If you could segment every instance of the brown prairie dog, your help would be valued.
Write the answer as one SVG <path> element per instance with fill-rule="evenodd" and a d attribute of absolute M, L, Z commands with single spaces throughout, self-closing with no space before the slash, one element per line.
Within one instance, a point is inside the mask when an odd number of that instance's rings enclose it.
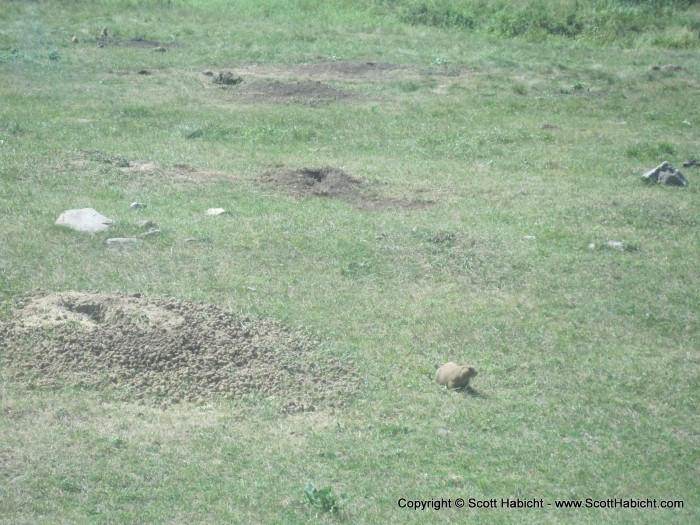
<path fill-rule="evenodd" d="M 437 368 L 436 376 L 436 380 L 438 384 L 447 386 L 450 389 L 459 389 L 467 387 L 471 378 L 477 375 L 477 371 L 472 365 L 458 365 L 453 362 L 449 362 Z"/>

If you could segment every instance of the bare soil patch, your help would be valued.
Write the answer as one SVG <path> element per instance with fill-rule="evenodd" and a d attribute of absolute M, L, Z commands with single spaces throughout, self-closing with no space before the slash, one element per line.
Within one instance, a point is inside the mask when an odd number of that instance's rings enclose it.
<path fill-rule="evenodd" d="M 131 47 L 154 48 L 159 47 L 163 47 L 163 44 L 161 42 L 138 37 L 124 40 L 119 40 L 120 45 Z"/>
<path fill-rule="evenodd" d="M 432 77 L 436 76 L 453 77 L 468 73 L 472 70 L 465 65 L 435 66 L 421 66 L 380 62 L 342 61 L 335 61 L 302 65 L 298 67 L 298 73 L 306 74 L 311 77 L 324 78 L 341 78 L 347 81 L 383 81 L 387 79 L 397 80 L 401 79 L 408 80 L 424 77 Z"/>
<path fill-rule="evenodd" d="M 128 159 L 120 155 L 111 154 L 98 150 L 86 150 L 82 152 L 85 158 L 72 161 L 77 166 L 84 166 L 85 161 L 107 165 L 117 168 L 124 173 L 135 173 L 147 176 L 164 176 L 180 182 L 189 182 L 198 183 L 222 180 L 231 180 L 241 178 L 238 173 L 213 170 L 193 166 L 186 164 L 177 164 L 170 166 L 165 166 L 151 160 Z"/>
<path fill-rule="evenodd" d="M 301 196 L 313 196 L 333 198 L 343 200 L 358 209 L 367 210 L 378 210 L 392 208 L 421 209 L 431 206 L 434 202 L 430 201 L 391 198 L 382 196 L 376 191 L 376 186 L 366 180 L 349 174 L 337 168 L 331 167 L 290 169 L 284 166 L 279 166 L 274 169 L 263 173 L 259 179 L 262 184 L 275 188 L 283 192 Z"/>
<path fill-rule="evenodd" d="M 332 75 L 347 76 L 356 78 L 361 77 L 370 77 L 387 72 L 406 69 L 406 66 L 389 63 L 346 61 L 334 61 L 312 64 L 308 64 L 301 67 L 301 70 L 311 75 Z"/>
<path fill-rule="evenodd" d="M 292 103 L 313 106 L 328 104 L 337 101 L 356 98 L 357 94 L 350 91 L 328 85 L 319 81 L 310 80 L 296 81 L 276 80 L 256 80 L 241 83 L 239 88 L 234 93 L 237 98 L 253 102 L 268 102 L 278 104 L 288 104 Z"/>
<path fill-rule="evenodd" d="M 319 353 L 319 342 L 305 334 L 268 319 L 240 318 L 216 306 L 136 295 L 71 292 L 49 293 L 42 292 L 18 300 L 9 318 L 0 324 L 0 356 L 9 378 L 34 388 L 74 388 L 107 389 L 118 399 L 165 407 L 180 402 L 202 403 L 224 399 L 264 398 L 278 403 L 282 412 L 310 411 L 343 406 L 357 387 L 352 365 Z"/>

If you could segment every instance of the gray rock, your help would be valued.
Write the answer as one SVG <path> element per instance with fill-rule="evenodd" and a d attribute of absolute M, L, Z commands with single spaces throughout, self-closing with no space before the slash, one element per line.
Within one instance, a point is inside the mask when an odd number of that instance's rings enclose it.
<path fill-rule="evenodd" d="M 146 208 L 146 204 L 139 202 L 132 202 L 130 205 L 131 208 L 138 209 L 142 209 Z"/>
<path fill-rule="evenodd" d="M 119 246 L 133 244 L 142 242 L 142 240 L 137 238 L 111 238 L 106 241 L 108 246 Z"/>
<path fill-rule="evenodd" d="M 81 209 L 74 209 L 63 211 L 54 224 L 68 227 L 75 230 L 84 232 L 95 233 L 107 230 L 114 221 L 104 216 L 92 208 L 85 208 Z"/>
<path fill-rule="evenodd" d="M 217 216 L 226 213 L 226 210 L 222 208 L 211 208 L 205 211 L 205 215 L 210 216 Z"/>
<path fill-rule="evenodd" d="M 643 174 L 641 179 L 647 182 L 655 182 L 661 184 L 680 186 L 687 186 L 688 182 L 687 181 L 680 171 L 679 171 L 668 162 L 665 161 L 655 168 Z"/>
<path fill-rule="evenodd" d="M 159 229 L 149 229 L 149 230 L 141 234 L 140 237 L 146 237 L 153 236 L 157 235 L 161 233 L 161 230 Z"/>
<path fill-rule="evenodd" d="M 624 246 L 623 242 L 611 240 L 606 242 L 607 246 L 613 249 L 620 250 L 624 250 Z"/>
<path fill-rule="evenodd" d="M 138 221 L 137 224 L 140 228 L 148 229 L 149 230 L 158 229 L 158 224 L 153 221 L 149 220 L 141 220 L 143 221 Z"/>

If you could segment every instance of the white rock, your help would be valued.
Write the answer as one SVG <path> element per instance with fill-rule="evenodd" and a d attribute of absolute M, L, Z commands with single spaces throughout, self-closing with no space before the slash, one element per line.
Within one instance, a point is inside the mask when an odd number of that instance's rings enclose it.
<path fill-rule="evenodd" d="M 593 250 L 597 249 L 596 248 L 596 244 L 595 243 L 591 243 L 588 245 L 588 249 Z"/>
<path fill-rule="evenodd" d="M 607 241 L 607 246 L 614 249 L 619 250 L 623 250 L 624 246 L 623 242 L 610 240 L 611 241 Z"/>
<path fill-rule="evenodd" d="M 211 208 L 205 211 L 205 215 L 210 216 L 217 216 L 227 212 L 226 211 L 226 210 L 222 208 Z"/>
<path fill-rule="evenodd" d="M 85 208 L 81 209 L 74 209 L 63 211 L 54 224 L 65 226 L 78 231 L 93 233 L 104 231 L 108 229 L 113 222 L 112 220 L 104 216 L 92 208 Z"/>
<path fill-rule="evenodd" d="M 157 235 L 161 233 L 161 230 L 159 229 L 149 229 L 149 230 L 141 234 L 140 233 L 140 237 L 144 237 L 153 236 Z"/>

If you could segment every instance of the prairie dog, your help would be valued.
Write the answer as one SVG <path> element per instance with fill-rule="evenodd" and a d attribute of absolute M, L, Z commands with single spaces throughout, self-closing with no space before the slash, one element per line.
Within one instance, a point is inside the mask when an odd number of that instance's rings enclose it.
<path fill-rule="evenodd" d="M 459 389 L 467 387 L 471 378 L 477 375 L 477 371 L 472 365 L 458 365 L 453 362 L 449 362 L 437 368 L 436 376 L 436 380 L 438 384 L 447 386 L 450 389 Z"/>

